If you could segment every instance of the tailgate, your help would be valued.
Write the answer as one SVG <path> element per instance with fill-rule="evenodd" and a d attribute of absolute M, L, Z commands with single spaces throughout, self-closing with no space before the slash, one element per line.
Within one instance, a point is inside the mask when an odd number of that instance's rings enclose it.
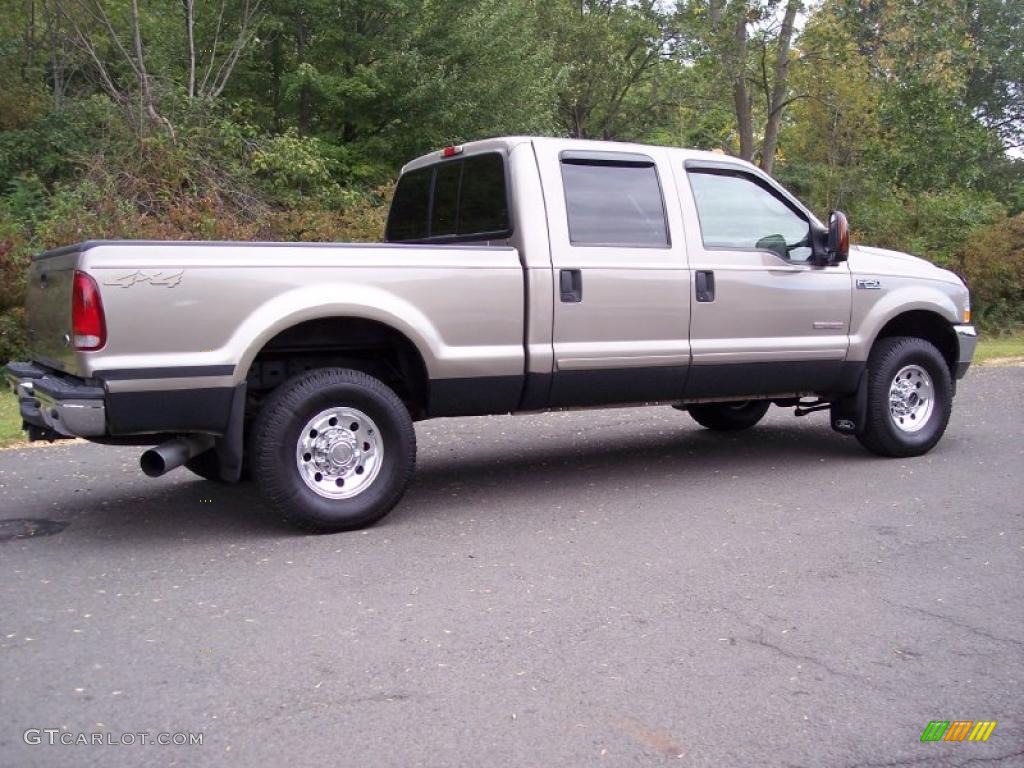
<path fill-rule="evenodd" d="M 26 299 L 26 315 L 30 357 L 35 362 L 70 373 L 78 373 L 77 357 L 71 343 L 71 306 L 74 271 L 79 261 L 80 244 L 43 253 L 34 258 L 29 272 Z"/>

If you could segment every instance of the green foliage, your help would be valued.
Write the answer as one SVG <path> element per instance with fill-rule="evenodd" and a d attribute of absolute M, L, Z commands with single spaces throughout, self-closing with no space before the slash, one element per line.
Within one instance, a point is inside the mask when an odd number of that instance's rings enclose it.
<path fill-rule="evenodd" d="M 994 223 L 1006 215 L 1005 207 L 987 193 L 971 192 L 959 189 L 951 189 L 940 192 L 930 192 L 917 195 L 897 194 L 860 198 L 850 214 L 857 222 L 859 239 L 866 240 L 860 233 L 871 233 L 871 244 L 907 252 L 927 258 L 943 266 L 953 264 L 954 256 L 966 242 L 973 237 L 974 232 Z"/>
<path fill-rule="evenodd" d="M 252 154 L 252 167 L 259 179 L 265 180 L 268 190 L 282 190 L 281 201 L 295 205 L 305 196 L 315 192 L 325 194 L 337 189 L 331 173 L 332 162 L 325 154 L 318 139 L 299 135 L 295 129 L 290 129 L 283 133 L 269 138 Z"/>
<path fill-rule="evenodd" d="M 988 226 L 976 230 L 962 246 L 956 257 L 956 265 L 965 277 L 972 292 L 973 312 L 978 322 L 988 329 L 1008 329 L 1024 327 L 1024 213 L 1011 218 L 1001 217 Z"/>

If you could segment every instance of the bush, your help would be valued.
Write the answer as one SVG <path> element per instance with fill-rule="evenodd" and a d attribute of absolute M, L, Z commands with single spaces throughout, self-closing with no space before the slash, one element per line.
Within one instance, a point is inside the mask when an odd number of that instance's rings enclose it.
<path fill-rule="evenodd" d="M 974 232 L 961 249 L 954 260 L 955 267 L 963 274 L 970 288 L 974 318 L 984 329 L 1005 331 L 1024 325 L 1024 213 L 1011 218 L 1004 217 L 989 226 Z"/>

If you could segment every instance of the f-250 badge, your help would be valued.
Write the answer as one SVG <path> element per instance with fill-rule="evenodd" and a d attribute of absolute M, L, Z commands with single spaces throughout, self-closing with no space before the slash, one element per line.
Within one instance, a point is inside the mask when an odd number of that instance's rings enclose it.
<path fill-rule="evenodd" d="M 105 281 L 104 285 L 128 288 L 140 283 L 147 282 L 151 285 L 172 288 L 178 285 L 182 280 L 184 269 L 176 272 L 148 272 L 137 270 L 114 279 Z"/>

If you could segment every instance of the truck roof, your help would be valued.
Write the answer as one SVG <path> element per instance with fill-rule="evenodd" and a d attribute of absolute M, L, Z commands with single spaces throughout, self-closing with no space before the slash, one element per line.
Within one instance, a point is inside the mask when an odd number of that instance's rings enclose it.
<path fill-rule="evenodd" d="M 506 151 L 521 143 L 531 143 L 554 145 L 560 150 L 575 150 L 641 152 L 656 150 L 670 150 L 683 159 L 724 160 L 751 167 L 755 167 L 741 159 L 716 152 L 667 146 L 613 141 L 531 136 L 504 136 L 469 142 L 460 145 L 463 153 L 471 154 L 479 152 L 499 150 Z M 427 165 L 432 164 L 444 158 L 443 149 L 439 149 L 410 161 L 401 168 L 402 173 Z"/>

